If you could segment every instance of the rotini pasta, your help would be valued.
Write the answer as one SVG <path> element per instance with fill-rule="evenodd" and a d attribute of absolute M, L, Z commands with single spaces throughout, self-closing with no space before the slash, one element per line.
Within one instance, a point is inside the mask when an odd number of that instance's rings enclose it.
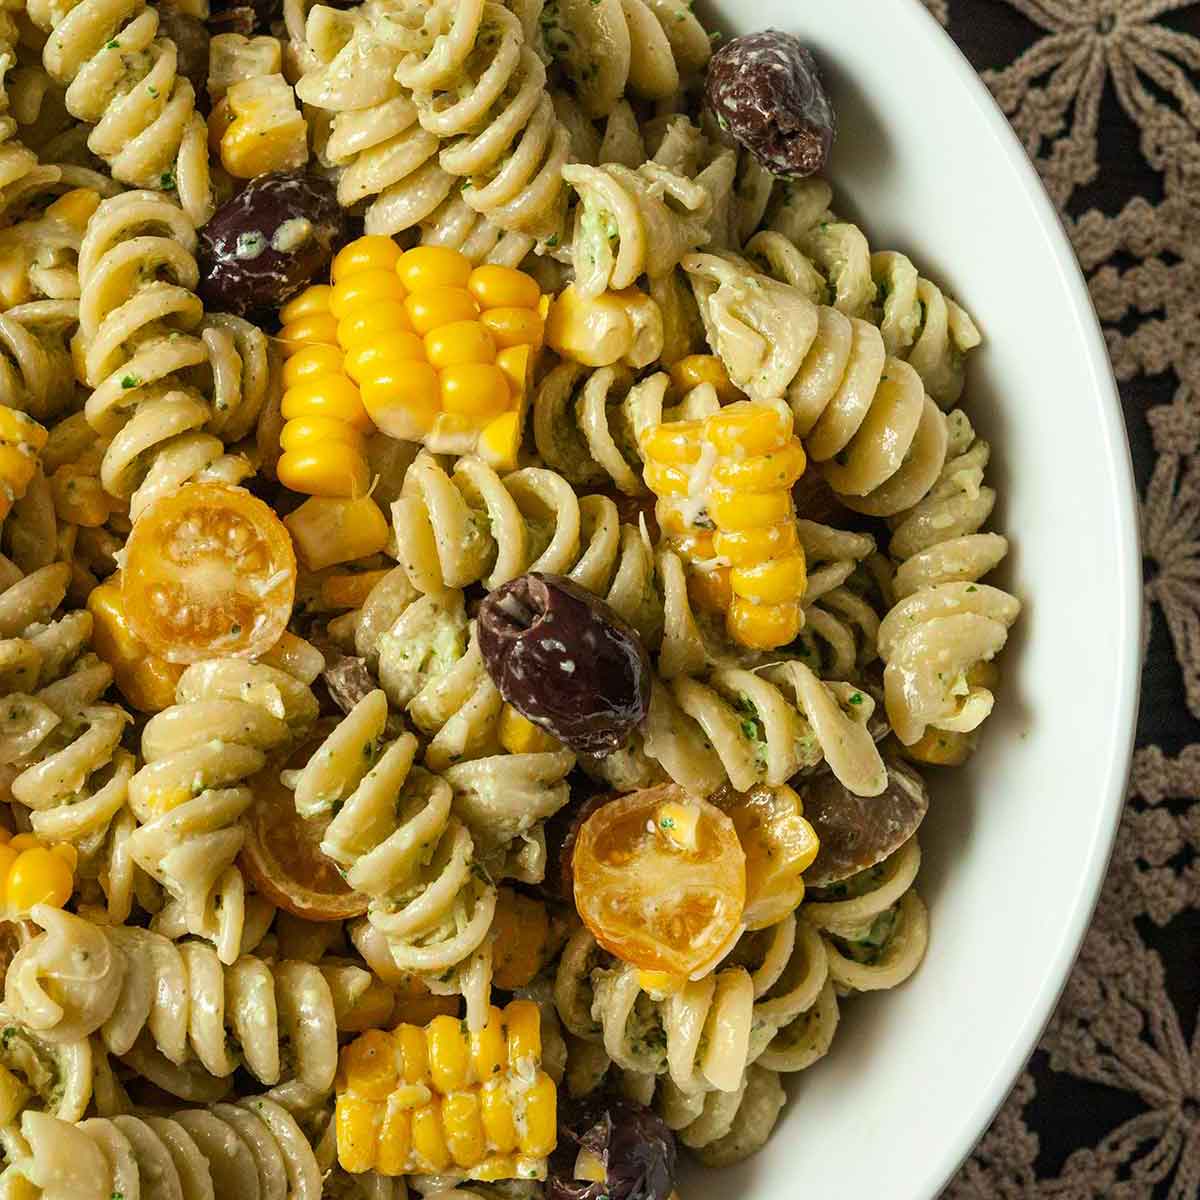
<path fill-rule="evenodd" d="M 309 686 L 323 667 L 322 656 L 311 647 L 303 644 L 271 652 L 258 662 L 221 658 L 191 665 L 178 680 L 175 705 L 152 718 L 143 731 L 141 748 L 145 764 L 129 783 L 130 804 L 140 823 L 130 842 L 130 852 L 141 867 L 167 890 L 172 901 L 157 920 L 213 942 L 222 963 L 232 964 L 240 954 L 246 910 L 245 883 L 234 861 L 245 837 L 238 819 L 252 803 L 253 793 L 245 782 L 265 766 L 268 754 L 286 747 L 315 721 L 319 706 Z"/>
<path fill-rule="evenodd" d="M 134 190 L 103 202 L 91 220 L 80 251 L 80 347 L 87 381 L 94 389 L 87 402 L 87 420 L 101 436 L 112 438 L 101 465 L 101 481 L 112 496 L 130 499 L 133 517 L 158 497 L 195 478 L 238 483 L 253 470 L 243 455 L 225 453 L 225 443 L 239 440 L 251 431 L 271 381 L 266 336 L 253 324 L 231 315 L 205 316 L 196 294 L 195 231 L 187 216 L 158 193 Z"/>

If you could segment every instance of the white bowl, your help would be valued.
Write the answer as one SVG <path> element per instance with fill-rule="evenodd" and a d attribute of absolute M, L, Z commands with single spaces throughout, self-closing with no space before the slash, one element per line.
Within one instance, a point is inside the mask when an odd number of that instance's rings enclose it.
<path fill-rule="evenodd" d="M 976 757 L 966 769 L 930 772 L 933 804 L 920 835 L 925 858 L 917 887 L 930 907 L 931 937 L 927 959 L 901 989 L 848 1000 L 829 1056 L 789 1084 L 791 1100 L 767 1149 L 737 1170 L 691 1175 L 684 1194 L 778 1200 L 797 1196 L 929 1200 L 943 1187 L 998 1108 L 1049 1018 L 1088 925 L 1117 827 L 1131 752 L 1139 680 L 1140 564 L 1129 450 L 1105 346 L 1071 248 L 1032 166 L 977 75 L 917 0 L 843 0 L 822 4 L 780 0 L 712 0 L 703 15 L 729 34 L 774 27 L 799 34 L 816 52 L 838 109 L 839 130 L 830 171 L 838 209 L 861 221 L 872 247 L 900 249 L 974 315 L 986 338 L 969 367 L 966 411 L 994 448 L 989 478 L 1001 497 L 990 527 L 1009 536 L 1013 549 L 999 580 L 1019 594 L 1025 609 L 1002 658 L 1003 684 Z"/>

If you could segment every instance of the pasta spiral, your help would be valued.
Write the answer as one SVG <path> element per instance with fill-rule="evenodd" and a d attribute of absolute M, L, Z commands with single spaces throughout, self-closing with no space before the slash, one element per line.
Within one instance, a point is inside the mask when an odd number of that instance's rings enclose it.
<path fill-rule="evenodd" d="M 286 1109 L 263 1096 L 187 1110 L 164 1116 L 131 1116 L 93 1117 L 74 1125 L 42 1113 L 23 1114 L 17 1146 L 0 1185 L 35 1187 L 58 1200 L 110 1200 L 114 1196 L 256 1196 L 263 1200 L 321 1200 L 322 1175 L 307 1137 Z"/>
<path fill-rule="evenodd" d="M 991 448 L 975 436 L 965 415 L 958 409 L 948 416 L 950 455 L 936 485 L 918 505 L 896 517 L 888 551 L 899 564 L 892 584 L 897 602 L 879 627 L 879 652 L 886 665 L 884 673 L 885 702 L 896 737 L 909 746 L 919 743 L 929 729 L 935 737 L 971 734 L 991 712 L 997 673 L 992 661 L 1007 639 L 1007 632 L 1020 613 L 1020 602 L 1006 591 L 977 582 L 1003 560 L 1009 543 L 1002 535 L 981 531 L 995 504 L 995 491 L 982 483 Z"/>
<path fill-rule="evenodd" d="M 441 147 L 437 160 L 448 192 L 454 178 L 464 179 L 460 195 L 465 204 L 500 229 L 544 240 L 561 234 L 565 209 L 564 169 L 571 149 L 568 131 L 558 120 L 547 88 L 545 66 L 533 47 L 527 44 L 520 18 L 495 0 L 437 0 L 426 9 L 420 29 L 412 31 L 411 52 L 402 60 L 395 77 L 411 91 L 421 129 L 436 138 Z"/>
<path fill-rule="evenodd" d="M 833 194 L 825 180 L 811 179 L 787 184 L 783 202 L 770 218 L 770 229 L 757 234 L 746 246 L 746 253 L 772 275 L 804 290 L 814 303 L 829 304 L 847 317 L 868 320 L 878 326 L 887 355 L 906 362 L 917 372 L 929 394 L 944 411 L 957 403 L 964 387 L 964 355 L 980 344 L 981 335 L 968 314 L 918 271 L 907 257 L 895 252 L 871 253 L 865 237 L 857 226 L 839 219 L 827 210 Z"/>
<path fill-rule="evenodd" d="M 756 671 L 733 667 L 715 668 L 702 679 L 684 675 L 654 685 L 644 735 L 644 753 L 661 764 L 671 778 L 689 791 L 707 795 L 728 780 L 741 792 L 760 782 L 778 787 L 800 771 L 824 760 L 838 779 L 856 795 L 879 795 L 886 785 L 886 771 L 867 723 L 875 710 L 870 694 L 844 682 L 823 682 L 802 662 L 788 661 Z"/>
<path fill-rule="evenodd" d="M 420 244 L 442 246 L 461 252 L 474 266 L 485 262 L 517 269 L 534 248 L 536 240 L 529 234 L 503 230 L 486 217 L 476 212 L 463 197 L 461 192 L 453 193 L 421 223 Z"/>
<path fill-rule="evenodd" d="M 137 863 L 166 889 L 172 901 L 156 920 L 163 929 L 180 929 L 213 942 L 222 963 L 235 963 L 240 950 L 246 913 L 244 880 L 234 861 L 245 837 L 238 820 L 254 799 L 246 781 L 265 766 L 269 754 L 283 749 L 315 720 L 319 706 L 309 686 L 323 667 L 323 657 L 309 645 L 292 638 L 290 646 L 273 650 L 261 660 L 218 659 L 195 663 L 185 670 L 176 686 L 176 704 L 151 718 L 141 735 L 144 764 L 129 784 L 130 803 L 141 824 L 131 838 L 130 850 Z"/>
<path fill-rule="evenodd" d="M 90 425 L 110 442 L 101 466 L 101 480 L 110 495 L 130 499 L 133 518 L 157 497 L 194 478 L 238 483 L 252 472 L 244 456 L 225 453 L 225 441 L 237 441 L 251 431 L 269 387 L 271 371 L 265 335 L 251 323 L 226 314 L 206 317 L 196 293 L 195 229 L 186 215 L 162 196 L 148 191 L 131 191 L 103 202 L 89 223 L 80 251 L 79 272 L 81 287 L 79 340 L 87 383 L 94 388 L 85 408 Z"/>
<path fill-rule="evenodd" d="M 92 1098 L 96 1069 L 93 1047 L 87 1039 L 58 1043 L 49 1041 L 18 1021 L 12 1014 L 0 1010 L 0 1065 L 9 1076 L 0 1089 L 6 1124 L 6 1134 L 21 1113 L 42 1112 L 68 1122 L 81 1120 Z M 0 1172 L 0 1195 L 4 1175 Z"/>
<path fill-rule="evenodd" d="M 78 302 L 71 299 L 52 300 L 42 299 L 17 305 L 0 314 L 0 390 L 7 402 L 43 422 L 52 420 L 75 399 L 76 385 L 68 341 L 78 323 Z"/>
<path fill-rule="evenodd" d="M 98 1033 L 105 1048 L 169 1093 L 192 1102 L 212 1102 L 226 1094 L 233 1071 L 244 1067 L 258 1082 L 271 1087 L 282 1084 L 280 1095 L 326 1096 L 332 1089 L 337 1062 L 337 1018 L 330 986 L 317 965 L 295 961 L 268 962 L 247 954 L 223 965 L 210 945 L 190 939 L 174 942 L 156 933 L 129 926 L 102 927 L 44 905 L 34 907 L 33 918 L 45 930 L 14 956 L 5 980 L 5 1008 L 40 1036 L 54 1043 L 73 1042 Z"/>
<path fill-rule="evenodd" d="M 170 38 L 158 36 L 159 13 L 142 0 L 119 0 L 115 5 L 99 0 L 81 0 L 74 4 L 59 4 L 44 0 L 32 0 L 27 13 L 35 25 L 49 33 L 42 60 L 51 78 L 67 87 L 66 106 L 73 116 L 95 126 L 88 139 L 89 150 L 108 163 L 114 178 L 134 187 L 175 193 L 193 225 L 203 225 L 213 213 L 214 203 L 209 175 L 207 133 L 204 119 L 196 112 L 193 85 L 177 71 L 177 50 Z"/>

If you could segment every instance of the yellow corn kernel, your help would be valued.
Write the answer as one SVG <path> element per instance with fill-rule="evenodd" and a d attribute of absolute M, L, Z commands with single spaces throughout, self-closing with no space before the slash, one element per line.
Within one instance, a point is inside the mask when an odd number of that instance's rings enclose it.
<path fill-rule="evenodd" d="M 549 939 L 549 918 L 544 904 L 530 897 L 514 892 L 511 888 L 501 887 L 498 891 L 492 928 L 493 938 L 493 982 L 496 987 L 511 991 L 528 985 L 545 964 Z M 481 1072 L 480 1078 L 486 1080 L 489 1074 Z"/>
<path fill-rule="evenodd" d="M 510 705 L 506 703 L 502 708 L 499 723 L 499 738 L 502 746 L 511 753 L 534 753 L 555 751 L 561 749 L 561 743 L 542 729 L 531 722 Z"/>
<path fill-rule="evenodd" d="M 545 342 L 560 356 L 590 367 L 608 366 L 627 358 L 635 348 L 638 332 L 632 319 L 627 298 L 609 291 L 593 298 L 583 298 L 572 285 L 567 286 L 554 301 L 545 322 Z"/>
<path fill-rule="evenodd" d="M 720 458 L 714 466 L 712 477 L 717 484 L 730 489 L 746 492 L 762 492 L 775 489 L 789 489 L 803 474 L 806 467 L 806 456 L 799 439 L 794 437 L 782 447 L 764 454 L 740 458 Z"/>
<path fill-rule="evenodd" d="M 803 626 L 803 613 L 799 603 L 769 605 L 749 603 L 734 597 L 727 612 L 727 629 L 731 637 L 740 644 L 752 649 L 770 650 L 795 640 Z"/>
<path fill-rule="evenodd" d="M 730 585 L 730 572 L 728 568 L 694 569 L 687 575 L 687 586 L 689 599 L 693 606 L 700 610 L 712 613 L 728 611 L 732 598 L 732 593 Z"/>
<path fill-rule="evenodd" d="M 71 852 L 70 856 L 58 854 L 39 844 L 27 847 L 18 844 L 19 839 L 13 839 L 11 847 L 20 851 L 17 858 L 8 871 L 4 889 L 8 912 L 15 915 L 27 915 L 34 905 L 43 904 L 58 908 L 64 907 L 74 891 L 74 848 L 63 847 Z"/>
<path fill-rule="evenodd" d="M 485 1182 L 507 1180 L 521 1177 L 520 1166 L 514 1156 L 508 1155 L 497 1155 L 487 1157 L 472 1170 L 471 1174 L 474 1179 Z M 27 1200 L 24 1196 L 15 1200 Z M 32 1196 L 29 1200 L 37 1200 Z"/>
<path fill-rule="evenodd" d="M 5 405 L 0 405 L 0 441 L 17 445 L 24 444 L 30 446 L 34 452 L 39 452 L 46 447 L 49 436 L 48 431 L 36 421 L 25 413 Z"/>
<path fill-rule="evenodd" d="M 473 297 L 463 287 L 438 286 L 411 293 L 404 303 L 412 328 L 423 336 L 437 327 L 459 321 L 476 320 L 480 317 L 478 307 Z M 419 249 L 433 249 L 432 246 Z"/>
<path fill-rule="evenodd" d="M 778 524 L 791 517 L 793 513 L 790 490 L 762 493 L 739 493 L 720 488 L 712 488 L 709 493 L 707 507 L 708 514 L 719 530 L 742 530 Z"/>
<path fill-rule="evenodd" d="M 425 354 L 430 364 L 439 369 L 461 364 L 480 363 L 494 363 L 496 356 L 496 344 L 489 332 L 479 320 L 452 322 L 432 330 L 425 336 L 424 343 Z"/>
<path fill-rule="evenodd" d="M 156 713 L 174 704 L 177 683 L 185 668 L 185 664 L 173 664 L 153 654 L 133 633 L 126 616 L 119 575 L 114 575 L 93 589 L 88 597 L 87 608 L 93 619 L 92 648 L 99 657 L 111 667 L 117 687 L 132 706 L 142 712 Z"/>
<path fill-rule="evenodd" d="M 373 269 L 394 270 L 402 252 L 390 237 L 378 235 L 365 235 L 347 244 L 335 257 L 332 264 L 331 277 L 335 285 L 352 274 Z"/>
<path fill-rule="evenodd" d="M 647 461 L 666 465 L 689 466 L 699 461 L 704 431 L 703 421 L 678 421 L 659 425 L 648 431 L 641 441 L 641 451 Z"/>
<path fill-rule="evenodd" d="M 762 455 L 784 446 L 792 434 L 792 416 L 785 407 L 749 401 L 738 401 L 705 419 L 705 437 L 715 445 L 719 455 L 734 456 Z"/>
<path fill-rule="evenodd" d="M 381 1174 L 394 1177 L 404 1174 L 407 1170 L 412 1148 L 412 1115 L 410 1109 L 392 1097 L 386 1105 L 378 1136 L 376 1168 Z"/>
<path fill-rule="evenodd" d="M 752 529 L 736 530 L 719 530 L 713 536 L 713 553 L 725 559 L 734 567 L 751 566 L 769 559 L 786 557 L 799 551 L 800 543 L 794 520 L 788 519 L 777 524 Z"/>
<path fill-rule="evenodd" d="M 441 384 L 438 373 L 425 362 L 397 362 L 362 383 L 363 401 L 372 420 L 382 433 L 405 440 L 418 440 L 431 428 L 438 414 Z"/>
<path fill-rule="evenodd" d="M 715 551 L 715 536 L 712 531 L 700 529 L 685 535 L 673 538 L 670 544 L 672 549 L 685 561 L 705 560 L 714 557 Z"/>
<path fill-rule="evenodd" d="M 339 1163 L 344 1170 L 353 1173 L 360 1173 L 373 1169 L 375 1165 L 382 1105 L 342 1093 L 337 1096 L 335 1115 L 336 1137 Z"/>
<path fill-rule="evenodd" d="M 49 480 L 56 516 L 64 523 L 90 528 L 98 528 L 106 522 L 113 510 L 112 500 L 95 475 L 76 464 L 66 464 L 55 471 Z"/>
<path fill-rule="evenodd" d="M 284 364 L 281 376 L 282 384 L 285 391 L 304 383 L 324 376 L 344 374 L 344 356 L 339 346 L 329 344 L 316 343 L 303 346 L 290 355 Z"/>
<path fill-rule="evenodd" d="M 370 1100 L 384 1100 L 395 1089 L 398 1077 L 392 1037 L 382 1030 L 371 1028 L 342 1049 L 339 1059 L 339 1072 L 344 1081 L 343 1088 Z"/>
<path fill-rule="evenodd" d="M 440 373 L 440 391 L 441 405 L 446 412 L 481 418 L 496 417 L 510 408 L 511 398 L 507 380 L 501 370 L 493 363 L 462 363 L 444 368 Z"/>
<path fill-rule="evenodd" d="M 539 1071 L 533 1085 L 522 1097 L 525 1110 L 525 1121 L 518 1125 L 520 1150 L 525 1154 L 537 1158 L 544 1158 L 554 1150 L 556 1143 L 556 1092 L 553 1082 L 545 1072 Z"/>
<path fill-rule="evenodd" d="M 362 433 L 352 425 L 335 417 L 320 415 L 306 416 L 300 415 L 288 420 L 280 434 L 280 446 L 283 451 L 317 450 L 333 443 L 344 445 L 359 453 L 365 453 L 366 444 Z"/>
<path fill-rule="evenodd" d="M 523 1060 L 538 1062 L 541 1057 L 540 1014 L 536 1004 L 528 1000 L 514 1000 L 508 1004 L 504 1010 L 505 1023 L 507 1028 L 509 1063 L 515 1068 Z"/>
<path fill-rule="evenodd" d="M 402 1024 L 395 1031 L 401 1075 L 406 1084 L 427 1084 L 429 1080 L 429 1065 L 428 1046 L 424 1029 L 414 1024 Z"/>
<path fill-rule="evenodd" d="M 655 823 L 665 839 L 675 847 L 686 852 L 694 852 L 698 846 L 699 819 L 700 813 L 699 809 L 695 804 L 671 801 L 660 805 L 655 814 Z"/>
<path fill-rule="evenodd" d="M 92 188 L 75 188 L 65 193 L 48 206 L 44 216 L 63 222 L 81 232 L 85 230 L 89 220 L 99 206 L 100 194 Z"/>
<path fill-rule="evenodd" d="M 426 1171 L 437 1173 L 445 1171 L 449 1166 L 451 1161 L 441 1121 L 440 1104 L 430 1104 L 414 1111 L 412 1115 L 412 1141 L 413 1151 Z"/>
<path fill-rule="evenodd" d="M 445 247 L 433 246 L 419 246 L 406 251 L 398 260 L 395 269 L 404 286 L 409 292 L 430 291 L 443 288 L 466 289 L 472 274 L 471 262 L 460 252 Z"/>
<path fill-rule="evenodd" d="M 534 361 L 533 349 L 525 344 L 501 349 L 496 356 L 496 364 L 505 376 L 508 382 L 511 394 L 519 400 L 529 393 L 532 384 Z"/>
<path fill-rule="evenodd" d="M 791 556 L 766 561 L 754 566 L 733 568 L 730 577 L 731 588 L 734 595 L 752 604 L 773 605 L 797 601 L 803 597 L 807 582 L 805 555 L 801 552 Z"/>
<path fill-rule="evenodd" d="M 900 752 L 911 760 L 925 765 L 952 766 L 963 765 L 974 752 L 977 742 L 977 731 L 964 732 L 940 730 L 930 726 L 919 740 L 910 746 L 900 746 Z"/>
<path fill-rule="evenodd" d="M 396 330 L 385 337 L 381 337 L 350 350 L 345 357 L 345 369 L 347 374 L 361 386 L 397 364 L 404 362 L 414 362 L 425 363 L 424 345 L 421 338 L 408 330 Z"/>
<path fill-rule="evenodd" d="M 721 359 L 715 355 L 703 354 L 691 354 L 677 361 L 670 369 L 670 378 L 674 387 L 685 394 L 701 384 L 712 384 L 722 403 L 729 403 L 744 398 L 742 394 L 731 381 Z"/>
<path fill-rule="evenodd" d="M 485 263 L 471 271 L 466 286 L 484 311 L 495 309 L 513 308 L 535 310 L 542 297 L 538 283 L 528 274 L 512 268 Z"/>
<path fill-rule="evenodd" d="M 220 139 L 220 156 L 222 164 L 233 177 L 247 179 L 272 171 L 296 170 L 308 162 L 307 122 L 296 106 L 295 92 L 280 73 L 245 80 L 231 85 L 224 99 L 235 118 Z"/>
<path fill-rule="evenodd" d="M 522 420 L 520 411 L 512 410 L 490 421 L 479 434 L 476 450 L 480 457 L 497 472 L 516 470 L 522 437 Z"/>
<path fill-rule="evenodd" d="M 438 1092 L 445 1094 L 466 1086 L 470 1071 L 470 1061 L 469 1048 L 458 1019 L 440 1015 L 428 1024 L 426 1031 L 429 1059 L 429 1068 L 433 1086 Z"/>
<path fill-rule="evenodd" d="M 688 982 L 685 977 L 676 976 L 664 971 L 650 970 L 638 970 L 638 982 L 640 987 L 657 998 L 676 994 L 681 991 Z"/>
<path fill-rule="evenodd" d="M 607 1181 L 607 1169 L 603 1159 L 585 1147 L 579 1151 L 574 1166 L 573 1177 L 577 1180 L 603 1183 Z"/>
<path fill-rule="evenodd" d="M 688 497 L 691 487 L 689 472 L 684 469 L 667 465 L 656 461 L 647 461 L 643 473 L 645 483 L 656 495 L 664 499 Z"/>
<path fill-rule="evenodd" d="M 485 310 L 480 319 L 499 347 L 506 348 L 521 345 L 528 345 L 536 349 L 541 347 L 545 339 L 545 321 L 535 308 L 504 307 Z"/>
<path fill-rule="evenodd" d="M 471 1034 L 471 1055 L 477 1079 L 487 1082 L 506 1067 L 506 1044 L 502 1013 L 496 1006 L 490 1006 L 487 1021 L 483 1028 Z"/>
<path fill-rule="evenodd" d="M 329 312 L 315 312 L 298 317 L 285 324 L 278 335 L 285 355 L 289 355 L 308 345 L 318 344 L 337 345 L 337 321 Z"/>
<path fill-rule="evenodd" d="M 326 609 L 353 609 L 361 607 L 373 589 L 389 572 L 384 569 L 328 576 L 321 583 L 321 604 Z"/>
<path fill-rule="evenodd" d="M 340 321 L 361 308 L 383 303 L 401 305 L 407 294 L 394 272 L 379 267 L 349 274 L 334 285 L 330 299 L 330 310 Z"/>
<path fill-rule="evenodd" d="M 484 1130 L 481 1118 L 479 1096 L 474 1091 L 460 1091 L 444 1097 L 442 1104 L 442 1121 L 448 1151 L 455 1164 L 461 1168 L 472 1167 L 483 1158 L 486 1147 Z"/>
<path fill-rule="evenodd" d="M 358 387 L 347 376 L 334 374 L 305 379 L 286 391 L 282 400 L 282 414 L 285 420 L 304 417 L 325 416 L 364 431 L 370 429 L 371 421 Z"/>
<path fill-rule="evenodd" d="M 285 450 L 275 467 L 279 482 L 290 490 L 316 498 L 335 499 L 355 499 L 367 496 L 370 486 L 370 468 L 361 450 L 340 440 L 330 440 L 324 444 L 312 447 L 306 445 L 294 450 Z M 294 422 L 288 422 L 285 433 Z"/>
<path fill-rule="evenodd" d="M 507 1093 L 505 1080 L 498 1079 L 485 1084 L 481 1090 L 481 1111 L 483 1126 L 490 1144 L 500 1153 L 508 1154 L 517 1149 L 518 1139 L 513 1104 Z"/>
<path fill-rule="evenodd" d="M 207 122 L 207 142 L 209 151 L 212 157 L 219 160 L 221 151 L 221 140 L 236 119 L 227 99 L 223 95 L 214 103 Z"/>
<path fill-rule="evenodd" d="M 406 308 L 407 301 L 383 300 L 366 307 L 355 308 L 337 323 L 337 339 L 343 349 L 349 352 L 375 341 L 386 339 L 399 332 L 412 332 L 413 326 Z"/>
<path fill-rule="evenodd" d="M 292 537 L 299 558 L 308 570 L 317 571 L 340 562 L 346 562 L 378 553 L 386 546 L 389 534 L 388 522 L 376 503 L 368 496 L 353 499 L 312 496 L 283 520 Z"/>

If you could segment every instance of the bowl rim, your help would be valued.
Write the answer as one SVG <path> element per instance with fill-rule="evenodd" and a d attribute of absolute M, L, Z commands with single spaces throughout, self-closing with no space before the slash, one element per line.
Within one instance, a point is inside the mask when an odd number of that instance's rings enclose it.
<path fill-rule="evenodd" d="M 1021 182 L 1054 255 L 1054 266 L 1071 303 L 1071 315 L 1084 348 L 1107 458 L 1105 468 L 1113 480 L 1112 513 L 1118 577 L 1111 583 L 1119 604 L 1115 646 L 1117 693 L 1110 707 L 1111 720 L 1101 743 L 1111 747 L 1088 844 L 1082 852 L 1074 899 L 1061 924 L 1059 943 L 1033 1003 L 1001 1054 L 993 1074 L 966 1107 L 955 1131 L 949 1131 L 941 1161 L 931 1164 L 923 1186 L 931 1200 L 940 1194 L 987 1132 L 1053 1016 L 1082 947 L 1100 897 L 1120 825 L 1135 742 L 1142 670 L 1142 576 L 1137 493 L 1128 437 L 1120 397 L 1100 323 L 1068 235 L 1041 178 L 1004 113 L 963 51 L 920 0 L 903 0 L 919 22 L 925 22 L 929 37 L 945 49 L 948 67 L 955 72 Z"/>

